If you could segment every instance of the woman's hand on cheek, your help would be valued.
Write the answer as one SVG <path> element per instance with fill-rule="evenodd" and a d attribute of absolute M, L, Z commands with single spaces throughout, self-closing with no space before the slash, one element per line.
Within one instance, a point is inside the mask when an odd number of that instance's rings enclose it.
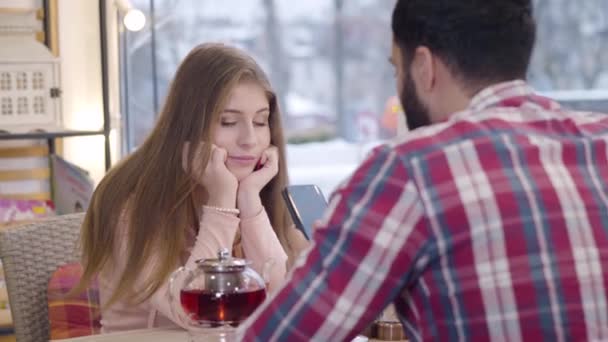
<path fill-rule="evenodd" d="M 239 188 L 239 192 L 250 192 L 258 194 L 261 190 L 278 172 L 278 150 L 275 146 L 271 146 L 262 153 L 260 160 L 260 166 L 245 178 L 240 181 Z"/>
<path fill-rule="evenodd" d="M 241 213 L 241 218 L 247 218 L 255 215 L 261 210 L 262 206 L 259 195 L 261 190 L 277 175 L 279 166 L 279 157 L 278 148 L 274 146 L 271 146 L 262 153 L 260 160 L 261 167 L 254 171 L 248 176 L 240 181 L 238 188 L 237 201 L 237 205 Z"/>
<path fill-rule="evenodd" d="M 199 143 L 193 159 L 192 177 L 207 190 L 209 197 L 206 205 L 230 208 L 234 208 L 236 203 L 236 194 L 238 187 L 238 182 L 235 176 L 226 168 L 227 151 L 214 145 L 212 147 L 210 158 L 204 170 L 202 170 L 202 159 L 203 143 Z M 187 143 L 184 147 L 184 169 L 185 167 L 189 148 L 191 144 Z"/>

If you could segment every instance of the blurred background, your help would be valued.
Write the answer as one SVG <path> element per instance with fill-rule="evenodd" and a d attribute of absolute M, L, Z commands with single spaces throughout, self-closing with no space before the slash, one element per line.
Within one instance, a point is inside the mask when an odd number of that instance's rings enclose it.
<path fill-rule="evenodd" d="M 180 61 L 194 45 L 209 41 L 222 41 L 245 49 L 263 66 L 279 96 L 289 143 L 289 164 L 292 183 L 315 182 L 328 192 L 351 171 L 371 147 L 396 135 L 402 113 L 396 98 L 393 71 L 387 59 L 390 53 L 390 21 L 394 0 L 309 0 L 305 1 L 269 0 L 132 0 L 133 4 L 149 18 L 145 27 L 138 32 L 124 31 L 120 35 L 123 102 L 125 152 L 129 152 L 140 144 L 152 126 L 162 104 L 170 81 Z M 566 0 L 535 0 L 534 4 L 538 30 L 538 40 L 528 79 L 537 89 L 556 97 L 571 106 L 602 109 L 608 107 L 608 0 L 588 0 L 577 2 Z"/>

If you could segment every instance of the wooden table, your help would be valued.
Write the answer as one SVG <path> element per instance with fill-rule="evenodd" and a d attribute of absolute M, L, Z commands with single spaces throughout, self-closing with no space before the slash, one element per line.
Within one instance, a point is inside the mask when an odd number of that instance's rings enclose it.
<path fill-rule="evenodd" d="M 116 342 L 137 342 L 142 341 L 150 342 L 173 341 L 177 342 L 184 341 L 188 341 L 188 336 L 187 332 L 181 329 L 153 328 L 155 329 L 149 329 L 135 330 L 122 332 L 87 336 L 67 339 L 53 340 L 51 341 L 68 341 L 107 342 L 111 341 Z"/>
<path fill-rule="evenodd" d="M 176 341 L 174 342 L 188 341 L 188 334 L 186 331 L 179 329 L 156 328 L 152 329 L 135 330 L 124 332 L 88 336 L 68 339 L 56 340 L 51 341 L 59 341 L 70 342 L 74 341 L 99 342 L 145 342 L 153 342 Z M 375 341 L 373 340 L 369 340 L 365 337 L 357 337 L 351 342 L 360 342 Z"/>

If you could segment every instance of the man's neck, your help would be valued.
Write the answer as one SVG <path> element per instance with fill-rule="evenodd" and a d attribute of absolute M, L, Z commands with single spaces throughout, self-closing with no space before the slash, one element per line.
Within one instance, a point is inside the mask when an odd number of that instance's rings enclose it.
<path fill-rule="evenodd" d="M 466 109 L 469 105 L 471 100 L 474 95 L 466 91 L 461 87 L 456 84 L 451 84 L 453 85 L 448 86 L 440 97 L 442 101 L 438 101 L 437 106 L 437 112 L 438 114 L 436 118 L 437 121 L 444 121 L 448 119 L 452 114 Z"/>

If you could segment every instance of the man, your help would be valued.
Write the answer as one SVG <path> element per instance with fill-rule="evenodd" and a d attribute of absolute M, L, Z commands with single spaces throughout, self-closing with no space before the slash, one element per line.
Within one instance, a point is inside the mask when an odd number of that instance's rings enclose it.
<path fill-rule="evenodd" d="M 394 37 L 391 60 L 395 64 L 398 89 L 411 131 L 397 141 L 377 149 L 332 196 L 329 209 L 314 236 L 314 246 L 299 259 L 288 283 L 258 310 L 241 332 L 243 340 L 280 341 L 341 341 L 355 338 L 389 303 L 394 303 L 409 340 L 576 341 L 608 339 L 607 274 L 608 252 L 608 115 L 569 112 L 553 101 L 535 94 L 524 81 L 535 37 L 531 0 L 398 0 L 391 20 Z"/>

